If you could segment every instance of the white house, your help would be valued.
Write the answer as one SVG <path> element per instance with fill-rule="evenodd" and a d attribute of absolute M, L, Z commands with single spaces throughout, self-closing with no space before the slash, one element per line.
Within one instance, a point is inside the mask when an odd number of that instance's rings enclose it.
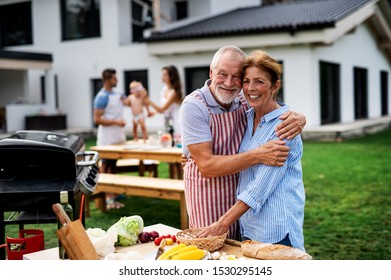
<path fill-rule="evenodd" d="M 187 93 L 202 85 L 208 76 L 208 67 L 215 50 L 224 45 L 236 45 L 247 53 L 254 49 L 264 49 L 280 60 L 284 66 L 282 99 L 296 111 L 304 113 L 307 118 L 307 129 L 333 124 L 342 124 L 391 116 L 391 8 L 388 0 L 338 0 L 284 1 L 271 5 L 262 5 L 260 0 L 91 0 L 87 1 L 77 0 L 1 0 L 0 5 L 0 107 L 6 108 L 6 128 L 8 132 L 24 129 L 24 117 L 44 113 L 51 115 L 61 112 L 65 114 L 68 128 L 93 128 L 93 98 L 100 85 L 100 77 L 103 69 L 109 67 L 116 68 L 119 79 L 118 87 L 126 92 L 130 80 L 139 79 L 147 86 L 150 97 L 159 103 L 161 84 L 161 70 L 164 65 L 173 64 L 178 67 Z M 158 115 L 147 120 L 148 130 L 154 131 L 162 127 L 162 117 Z M 37 60 L 45 66 L 30 65 L 28 56 Z M 125 117 L 130 121 L 130 111 L 126 110 Z M 16 115 L 9 115 L 16 108 Z M 16 63 L 24 66 L 13 67 Z"/>

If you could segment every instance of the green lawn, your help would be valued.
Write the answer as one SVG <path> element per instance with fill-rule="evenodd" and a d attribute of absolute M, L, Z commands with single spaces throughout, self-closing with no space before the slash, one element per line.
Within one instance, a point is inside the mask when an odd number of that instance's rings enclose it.
<path fill-rule="evenodd" d="M 306 201 L 304 230 L 306 249 L 315 259 L 332 260 L 354 260 L 359 259 L 372 260 L 391 259 L 391 130 L 374 135 L 338 143 L 304 142 L 304 155 L 302 160 L 306 193 Z M 104 214 L 97 211 L 91 202 L 91 217 L 87 218 L 86 227 L 98 227 L 106 229 L 121 217 L 127 215 L 139 215 L 143 218 L 146 225 L 161 223 L 180 228 L 179 202 L 175 201 L 134 197 L 130 197 L 122 201 L 127 207 L 117 210 L 112 210 Z M 45 229 L 46 248 L 57 246 L 54 225 L 35 225 L 30 227 Z M 162 163 L 159 167 L 159 176 L 168 177 L 168 169 L 166 164 Z M 6 226 L 8 236 L 17 236 L 17 226 Z M 87 147 L 95 144 L 95 139 L 86 139 Z"/>

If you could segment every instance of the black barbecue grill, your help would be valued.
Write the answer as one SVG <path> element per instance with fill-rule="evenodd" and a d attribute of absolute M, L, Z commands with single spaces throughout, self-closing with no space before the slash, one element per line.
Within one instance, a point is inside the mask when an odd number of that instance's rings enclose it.
<path fill-rule="evenodd" d="M 98 153 L 90 151 L 85 151 L 84 141 L 77 136 L 44 131 L 20 131 L 0 141 L 0 215 L 0 233 L 1 243 L 5 238 L 5 226 L 9 224 L 38 223 L 53 219 L 55 222 L 55 218 L 52 208 L 52 204 L 60 202 L 60 191 L 68 191 L 69 202 L 74 209 L 73 218 L 78 219 L 80 213 L 84 212 L 84 195 L 90 196 L 94 191 L 99 174 L 97 165 Z M 4 212 L 15 212 L 17 215 L 12 215 L 12 219 L 4 220 Z M 0 259 L 5 259 L 5 251 L 0 249 Z M 81 218 L 84 225 L 84 214 Z M 82 212 L 79 211 L 82 206 Z"/>

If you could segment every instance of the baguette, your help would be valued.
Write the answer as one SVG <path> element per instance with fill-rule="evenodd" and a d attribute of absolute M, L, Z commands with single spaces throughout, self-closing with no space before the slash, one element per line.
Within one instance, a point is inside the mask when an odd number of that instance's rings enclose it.
<path fill-rule="evenodd" d="M 258 242 L 253 240 L 246 240 L 242 242 L 241 248 L 243 255 L 249 257 L 258 259 L 269 260 L 310 260 L 313 258 L 308 254 L 301 250 L 296 248 L 278 244 L 274 244 Z"/>

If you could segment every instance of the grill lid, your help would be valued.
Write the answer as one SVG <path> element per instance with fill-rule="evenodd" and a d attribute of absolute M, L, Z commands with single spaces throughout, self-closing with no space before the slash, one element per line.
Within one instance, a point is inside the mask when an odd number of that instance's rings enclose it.
<path fill-rule="evenodd" d="M 76 154 L 83 151 L 85 148 L 83 140 L 77 136 L 50 132 L 46 131 L 19 131 L 14 134 L 0 141 L 0 181 L 9 181 L 23 179 L 75 179 L 77 175 L 77 169 Z"/>

